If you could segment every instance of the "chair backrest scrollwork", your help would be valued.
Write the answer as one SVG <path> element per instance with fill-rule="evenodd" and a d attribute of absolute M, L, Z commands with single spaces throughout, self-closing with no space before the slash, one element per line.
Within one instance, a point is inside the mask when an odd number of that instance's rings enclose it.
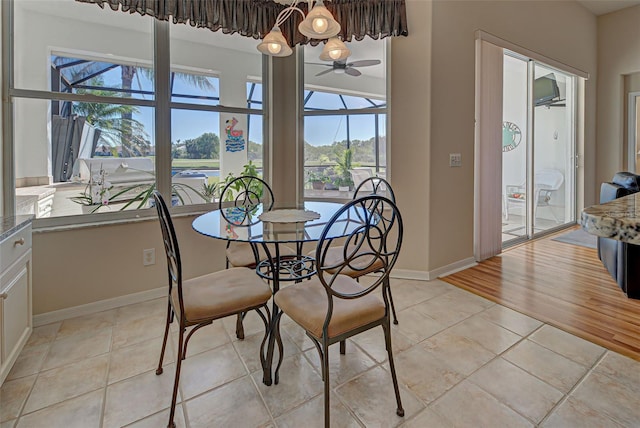
<path fill-rule="evenodd" d="M 399 211 L 394 202 L 387 198 L 379 195 L 370 195 L 350 201 L 338 210 L 325 227 L 316 248 L 316 256 L 318 276 L 329 296 L 345 299 L 351 299 L 361 297 L 371 292 L 381 285 L 388 286 L 388 278 L 399 254 L 402 242 L 403 230 L 403 222 Z M 374 265 L 380 274 L 373 283 L 352 294 L 345 293 L 333 287 L 339 274 L 347 269 L 356 270 L 370 270 Z M 335 248 L 335 239 L 326 238 L 332 228 L 339 224 L 341 228 L 346 227 L 349 232 L 345 238 L 342 247 L 343 254 L 339 261 L 328 264 L 336 258 L 326 257 L 330 248 Z M 330 318 L 332 304 L 330 304 L 327 322 Z M 386 293 L 382 293 L 387 304 Z M 346 222 L 346 226 L 340 223 Z"/>
<path fill-rule="evenodd" d="M 248 225 L 252 224 L 258 221 L 257 214 L 261 203 L 263 212 L 270 211 L 273 206 L 274 200 L 273 192 L 267 183 L 259 177 L 249 176 L 242 176 L 233 179 L 225 185 L 220 195 L 219 204 L 219 208 L 222 216 L 230 223 Z"/>
<path fill-rule="evenodd" d="M 171 294 L 172 288 L 175 285 L 178 291 L 180 310 L 184 314 L 182 290 L 182 269 L 180 253 L 176 233 L 168 208 L 163 198 L 159 192 L 155 190 L 152 195 L 158 215 L 162 233 L 165 252 L 167 258 L 167 262 L 169 282 L 169 294 Z"/>
<path fill-rule="evenodd" d="M 366 179 L 361 183 L 358 186 L 355 190 L 353 200 L 363 196 L 372 194 L 377 195 L 381 195 L 385 196 L 395 203 L 395 194 L 389 182 L 383 178 L 373 176 Z"/>

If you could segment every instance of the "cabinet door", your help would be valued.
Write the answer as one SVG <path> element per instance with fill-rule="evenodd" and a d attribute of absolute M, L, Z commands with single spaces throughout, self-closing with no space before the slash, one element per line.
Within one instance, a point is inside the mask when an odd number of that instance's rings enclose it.
<path fill-rule="evenodd" d="M 3 341 L 2 348 L 2 362 L 6 361 L 11 353 L 15 350 L 16 346 L 25 333 L 29 330 L 31 324 L 29 303 L 30 301 L 29 290 L 30 272 L 29 270 L 30 258 L 26 263 L 22 264 L 13 278 L 8 278 L 8 282 L 3 285 L 4 300 L 2 306 L 2 325 L 3 331 L 2 337 Z"/>

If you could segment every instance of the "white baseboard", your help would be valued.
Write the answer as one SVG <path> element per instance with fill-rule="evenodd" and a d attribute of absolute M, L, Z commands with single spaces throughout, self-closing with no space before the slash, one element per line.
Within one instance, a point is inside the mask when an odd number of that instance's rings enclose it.
<path fill-rule="evenodd" d="M 470 257 L 430 271 L 422 271 L 402 269 L 396 269 L 392 270 L 391 275 L 392 278 L 425 281 L 433 280 L 474 266 L 477 264 L 474 258 Z"/>
<path fill-rule="evenodd" d="M 403 279 L 424 281 L 428 281 L 432 278 L 429 277 L 429 272 L 425 271 L 421 271 L 402 269 L 392 269 L 390 277 L 396 279 Z"/>
<path fill-rule="evenodd" d="M 166 296 L 167 294 L 167 286 L 154 289 L 103 300 L 77 306 L 40 314 L 34 316 L 33 321 L 35 327 L 52 323 L 75 317 L 91 314 L 124 306 Z"/>
<path fill-rule="evenodd" d="M 474 257 L 469 257 L 469 258 L 457 261 L 448 265 L 443 266 L 434 270 L 430 271 L 430 275 L 432 275 L 432 279 L 438 278 L 452 274 L 457 272 L 478 265 Z"/>

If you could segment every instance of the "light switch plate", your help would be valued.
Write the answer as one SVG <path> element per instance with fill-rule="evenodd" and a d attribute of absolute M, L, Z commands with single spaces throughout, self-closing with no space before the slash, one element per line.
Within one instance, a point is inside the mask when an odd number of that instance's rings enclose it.
<path fill-rule="evenodd" d="M 452 153 L 448 156 L 450 156 L 450 167 L 461 167 L 462 165 L 461 154 L 459 153 Z"/>

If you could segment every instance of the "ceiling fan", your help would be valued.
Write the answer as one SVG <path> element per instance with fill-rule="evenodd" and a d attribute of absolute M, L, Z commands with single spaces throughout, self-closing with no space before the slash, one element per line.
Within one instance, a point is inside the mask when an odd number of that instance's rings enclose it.
<path fill-rule="evenodd" d="M 330 67 L 329 69 L 319 72 L 314 76 L 320 76 L 332 72 L 339 74 L 345 73 L 352 76 L 360 76 L 362 73 L 356 67 L 363 67 L 377 65 L 381 63 L 381 61 L 376 59 L 377 60 L 360 60 L 346 63 L 346 60 L 339 61 L 335 61 L 331 64 L 319 63 L 306 63 L 311 64 L 325 66 Z"/>

